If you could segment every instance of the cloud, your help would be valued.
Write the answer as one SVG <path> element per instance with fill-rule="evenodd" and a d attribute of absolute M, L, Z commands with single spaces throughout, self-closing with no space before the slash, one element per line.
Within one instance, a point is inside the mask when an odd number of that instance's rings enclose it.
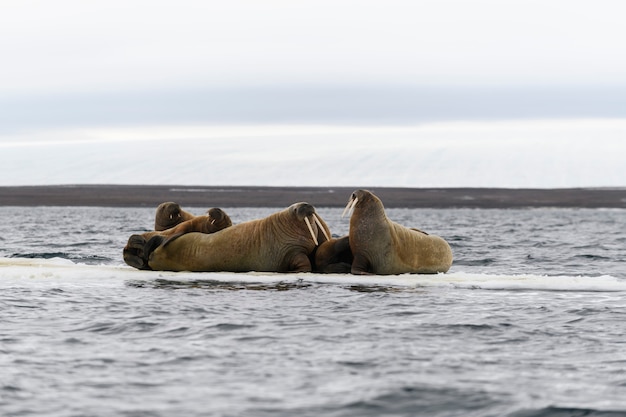
<path fill-rule="evenodd" d="M 282 83 L 356 84 L 474 84 L 547 83 L 626 84 L 626 58 L 621 51 L 626 29 L 622 23 L 626 5 L 619 1 L 495 1 L 481 0 L 470 2 L 458 0 L 426 1 L 353 1 L 307 0 L 295 2 L 284 0 L 255 1 L 235 0 L 226 2 L 182 0 L 175 3 L 158 1 L 91 1 L 61 0 L 53 2 L 24 0 L 19 2 L 4 2 L 0 9 L 0 54 L 3 58 L 0 80 L 0 92 L 18 94 L 26 92 L 111 91 L 123 90 L 228 86 L 253 86 Z"/>
<path fill-rule="evenodd" d="M 0 96 L 0 142 L 3 134 L 14 131 L 78 126 L 221 124 L 296 124 L 327 124 L 402 125 L 448 120 L 476 120 L 562 118 L 623 118 L 626 105 L 626 87 L 555 87 L 537 86 L 490 88 L 484 86 L 468 87 L 418 87 L 391 85 L 382 86 L 356 85 L 278 85 L 264 87 L 199 89 L 180 91 L 155 91 L 21 96 L 17 98 Z"/>

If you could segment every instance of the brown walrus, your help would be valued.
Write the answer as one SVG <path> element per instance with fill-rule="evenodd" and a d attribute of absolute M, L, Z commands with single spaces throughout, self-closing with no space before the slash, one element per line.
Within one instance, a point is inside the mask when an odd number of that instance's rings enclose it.
<path fill-rule="evenodd" d="M 172 202 L 164 202 L 157 207 L 155 217 L 155 224 L 154 231 L 161 231 L 169 229 L 185 221 L 191 220 L 196 216 L 182 209 L 178 203 Z"/>
<path fill-rule="evenodd" d="M 166 244 L 187 233 L 196 232 L 208 234 L 217 232 L 233 225 L 229 216 L 221 208 L 210 208 L 206 215 L 196 216 L 191 215 L 191 219 L 184 221 L 171 228 L 161 231 L 148 232 L 140 235 L 132 235 L 123 250 L 123 257 L 126 263 L 139 269 L 149 269 L 145 253 L 146 243 L 153 237 L 158 236 L 163 239 L 163 244 Z"/>
<path fill-rule="evenodd" d="M 212 208 L 207 211 L 207 214 L 198 216 L 178 224 L 174 227 L 161 232 L 161 235 L 168 237 L 168 240 L 172 240 L 177 237 L 184 234 L 194 232 L 204 233 L 208 234 L 217 232 L 233 225 L 231 219 L 221 208 Z"/>
<path fill-rule="evenodd" d="M 390 220 L 386 215 L 382 201 L 368 190 L 356 190 L 352 194 L 343 213 L 352 211 L 349 230 L 349 245 L 354 258 L 351 269 L 352 274 L 378 274 L 385 275 L 409 273 L 432 273 L 447 272 L 452 264 L 453 256 L 449 244 L 439 236 L 430 235 L 417 229 L 404 227 Z"/>
<path fill-rule="evenodd" d="M 314 257 L 314 272 L 329 273 L 350 273 L 353 260 L 353 256 L 349 244 L 349 236 L 347 235 L 339 238 L 334 237 L 320 244 L 318 248 L 316 249 Z"/>
<path fill-rule="evenodd" d="M 134 261 L 128 265 L 144 269 L 180 271 L 219 271 L 242 272 L 252 271 L 269 272 L 311 272 L 312 266 L 309 257 L 320 242 L 329 239 L 330 232 L 327 225 L 315 214 L 315 208 L 309 203 L 296 203 L 281 211 L 264 218 L 237 224 L 212 234 L 188 233 L 166 243 L 166 237 L 157 235 L 145 242 L 141 262 Z M 141 235 L 135 235 L 130 238 L 142 239 Z"/>

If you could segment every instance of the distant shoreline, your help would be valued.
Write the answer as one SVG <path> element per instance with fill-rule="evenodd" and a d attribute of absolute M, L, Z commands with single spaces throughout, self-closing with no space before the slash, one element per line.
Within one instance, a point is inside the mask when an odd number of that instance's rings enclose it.
<path fill-rule="evenodd" d="M 318 207 L 344 207 L 352 191 L 357 188 L 366 188 L 377 194 L 387 208 L 515 208 L 538 207 L 626 208 L 626 188 L 584 188 L 538 189 L 476 188 L 414 188 L 380 187 L 274 187 L 248 186 L 196 186 L 174 185 L 57 185 L 53 186 L 0 186 L 0 206 L 93 206 L 116 207 L 155 207 L 163 201 L 175 201 L 185 207 L 285 207 L 295 202 L 306 201 Z"/>

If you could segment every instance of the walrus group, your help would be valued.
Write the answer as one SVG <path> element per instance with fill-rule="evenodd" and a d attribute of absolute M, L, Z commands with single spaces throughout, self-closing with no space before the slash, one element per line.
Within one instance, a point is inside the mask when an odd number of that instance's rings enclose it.
<path fill-rule="evenodd" d="M 124 261 L 130 266 L 145 270 L 235 272 L 303 272 L 369 274 L 386 275 L 412 273 L 429 274 L 447 272 L 454 259 L 449 244 L 439 236 L 431 235 L 418 229 L 405 227 L 390 220 L 386 215 L 382 201 L 368 190 L 356 190 L 351 195 L 343 214 L 350 214 L 349 234 L 342 237 L 332 237 L 329 227 L 310 204 L 303 202 L 296 203 L 267 217 L 233 225 L 229 216 L 220 208 L 212 208 L 205 215 L 195 216 L 172 202 L 163 203 L 157 208 L 154 231 L 131 236 L 123 250 Z"/>

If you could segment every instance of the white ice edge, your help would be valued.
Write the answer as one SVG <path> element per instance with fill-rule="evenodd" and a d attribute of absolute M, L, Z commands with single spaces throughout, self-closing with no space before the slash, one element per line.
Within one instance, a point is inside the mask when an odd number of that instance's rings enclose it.
<path fill-rule="evenodd" d="M 49 259 L 0 258 L 0 287 L 7 285 L 16 285 L 25 280 L 44 281 L 51 283 L 78 285 L 116 285 L 120 280 L 147 281 L 162 279 L 182 282 L 204 280 L 209 281 L 255 283 L 311 283 L 356 286 L 394 286 L 412 288 L 442 288 L 504 290 L 584 291 L 615 292 L 626 291 L 626 280 L 608 275 L 592 276 L 489 273 L 471 273 L 460 271 L 443 274 L 426 275 L 420 274 L 358 276 L 346 274 L 288 273 L 287 274 L 254 272 L 244 273 L 220 272 L 192 272 L 140 271 L 125 265 L 93 265 L 77 264 L 65 259 L 55 258 Z"/>

